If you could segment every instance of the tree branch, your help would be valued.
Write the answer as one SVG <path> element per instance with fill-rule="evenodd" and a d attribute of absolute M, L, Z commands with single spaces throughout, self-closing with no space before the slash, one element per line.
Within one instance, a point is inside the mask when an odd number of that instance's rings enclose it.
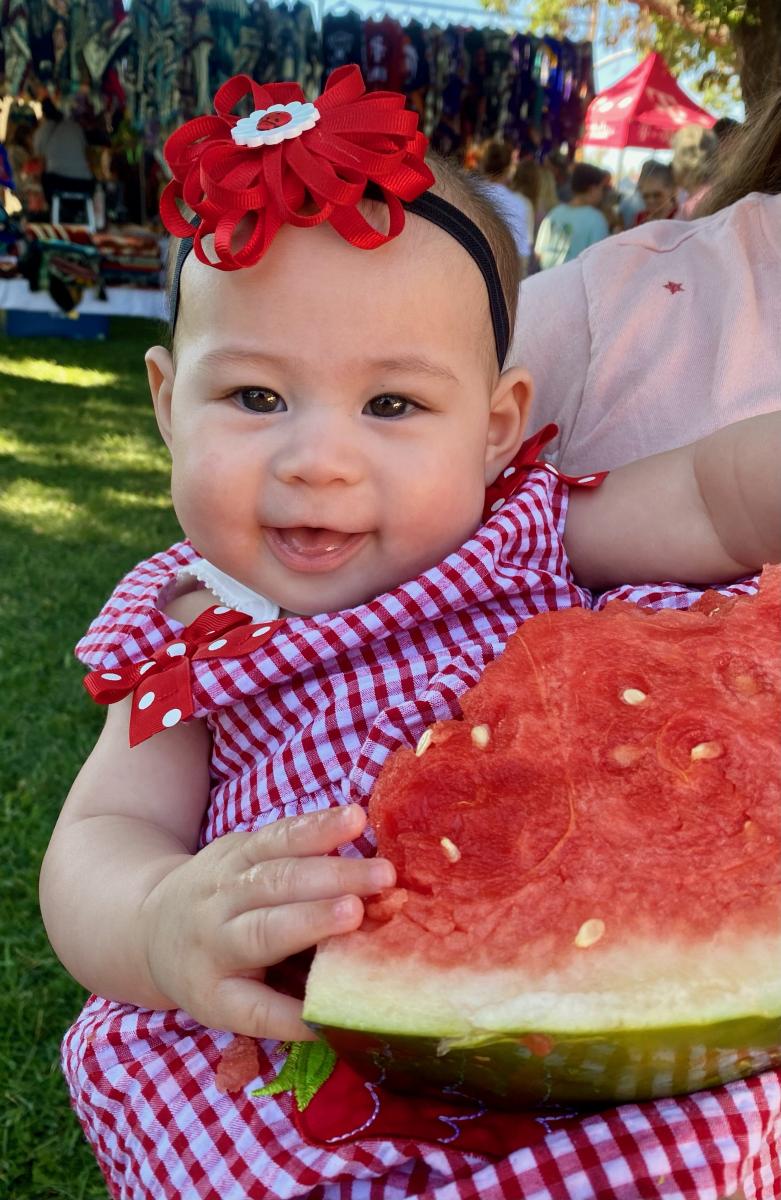
<path fill-rule="evenodd" d="M 632 0 L 643 11 L 671 22 L 677 24 L 706 44 L 715 48 L 722 48 L 730 43 L 730 35 L 728 27 L 723 24 L 715 26 L 701 21 L 692 15 L 684 5 L 674 0 Z"/>

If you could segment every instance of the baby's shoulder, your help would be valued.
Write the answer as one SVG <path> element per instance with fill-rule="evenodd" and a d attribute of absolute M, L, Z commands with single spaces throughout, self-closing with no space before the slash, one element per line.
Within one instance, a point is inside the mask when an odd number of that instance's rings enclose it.
<path fill-rule="evenodd" d="M 172 615 L 166 612 L 169 601 L 177 592 L 179 571 L 199 557 L 189 542 L 180 542 L 138 563 L 122 577 L 76 646 L 76 655 L 85 665 L 95 668 L 105 661 L 108 655 L 114 655 L 117 660 L 148 656 L 173 632 Z"/>

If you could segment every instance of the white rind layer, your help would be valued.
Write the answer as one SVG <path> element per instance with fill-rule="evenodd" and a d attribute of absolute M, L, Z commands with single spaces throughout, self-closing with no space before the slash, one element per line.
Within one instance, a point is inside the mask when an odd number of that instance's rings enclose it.
<path fill-rule="evenodd" d="M 487 970 L 460 965 L 442 968 L 412 956 L 401 959 L 377 955 L 371 936 L 360 932 L 323 943 L 318 949 L 307 983 L 304 1019 L 318 1025 L 395 1034 L 466 1040 L 529 1030 L 572 1034 L 704 1025 L 748 1016 L 781 1018 L 781 936 L 731 939 L 729 944 L 684 947 L 638 942 L 614 951 L 579 950 L 562 970 L 532 977 L 520 966 Z"/>

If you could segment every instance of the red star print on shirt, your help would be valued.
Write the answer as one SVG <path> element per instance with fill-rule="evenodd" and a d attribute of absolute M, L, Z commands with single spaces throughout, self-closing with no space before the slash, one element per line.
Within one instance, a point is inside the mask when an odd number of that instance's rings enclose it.
<path fill-rule="evenodd" d="M 682 284 L 677 282 L 669 281 L 663 285 L 670 293 L 672 295 L 685 290 Z"/>

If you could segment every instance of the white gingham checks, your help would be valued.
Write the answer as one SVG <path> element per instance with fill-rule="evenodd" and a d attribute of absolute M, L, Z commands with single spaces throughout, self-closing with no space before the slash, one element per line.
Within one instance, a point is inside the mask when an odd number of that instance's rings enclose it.
<path fill-rule="evenodd" d="M 231 1035 L 205 1029 L 182 1011 L 153 1012 L 92 997 L 63 1042 L 63 1065 L 76 1111 L 116 1200 L 257 1200 L 307 1197 L 311 1200 L 519 1200 L 722 1200 L 742 1188 L 747 1200 L 781 1200 L 781 1075 L 772 1072 L 718 1090 L 591 1114 L 565 1129 L 554 1127 L 542 1140 L 495 1162 L 457 1149 L 399 1139 L 356 1141 L 327 1148 L 303 1142 L 292 1121 L 289 1095 L 253 1099 L 248 1090 L 226 1096 L 215 1088 L 215 1069 Z M 366 799 L 386 756 L 400 744 L 412 745 L 430 722 L 459 714 L 459 699 L 522 621 L 537 612 L 593 602 L 572 580 L 561 543 L 568 487 L 545 471 L 532 471 L 519 495 L 506 503 L 460 550 L 416 580 L 359 608 L 334 615 L 292 619 L 258 652 L 239 659 L 196 660 L 192 665 L 196 716 L 206 718 L 213 735 L 212 787 L 202 833 L 203 843 L 232 830 L 248 830 L 284 816 Z M 76 650 L 84 663 L 108 670 L 147 658 L 182 628 L 160 610 L 179 568 L 199 557 L 185 542 L 137 566 L 120 584 Z M 668 586 L 620 588 L 597 602 L 618 596 L 639 603 L 687 607 L 701 593 Z M 279 1044 L 259 1042 L 260 1078 L 266 1084 L 279 1070 Z M 367 836 L 349 852 L 371 853 Z M 726 591 L 753 591 L 751 581 Z"/>

